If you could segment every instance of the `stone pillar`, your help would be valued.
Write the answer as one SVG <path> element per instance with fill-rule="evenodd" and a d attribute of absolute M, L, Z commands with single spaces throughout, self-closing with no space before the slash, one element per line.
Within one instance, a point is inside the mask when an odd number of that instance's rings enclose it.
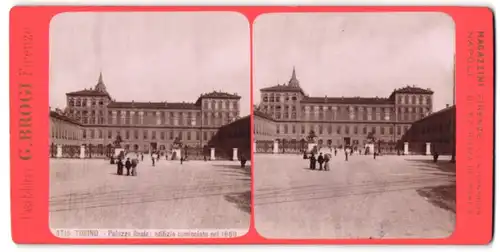
<path fill-rule="evenodd" d="M 175 160 L 180 160 L 181 156 L 182 152 L 181 154 L 181 149 L 177 148 L 178 149 L 173 149 L 173 151 L 175 154 Z"/>
<path fill-rule="evenodd" d="M 404 153 L 403 151 L 404 155 L 408 155 L 409 153 L 409 143 L 408 142 L 404 142 Z"/>
<path fill-rule="evenodd" d="M 426 150 L 425 155 L 431 155 L 431 144 L 432 143 L 428 142 L 426 144 Z"/>
<path fill-rule="evenodd" d="M 317 147 L 317 144 L 315 143 L 308 143 L 307 149 L 309 153 L 310 152 L 311 152 L 316 145 Z"/>
<path fill-rule="evenodd" d="M 62 156 L 62 145 L 57 145 L 57 152 L 56 156 L 57 158 L 61 158 Z"/>
<path fill-rule="evenodd" d="M 273 153 L 275 153 L 275 154 L 279 152 L 279 145 L 277 140 L 275 140 L 273 144 Z"/>
<path fill-rule="evenodd" d="M 210 153 L 210 160 L 215 160 L 215 148 L 211 148 Z"/>
<path fill-rule="evenodd" d="M 233 148 L 233 161 L 237 161 L 238 159 L 238 148 Z"/>
<path fill-rule="evenodd" d="M 369 143 L 371 144 L 368 144 L 369 153 L 372 154 L 375 152 L 375 144 L 373 143 Z"/>
<path fill-rule="evenodd" d="M 80 150 L 80 158 L 83 159 L 85 158 L 85 146 L 83 145 L 81 145 Z"/>

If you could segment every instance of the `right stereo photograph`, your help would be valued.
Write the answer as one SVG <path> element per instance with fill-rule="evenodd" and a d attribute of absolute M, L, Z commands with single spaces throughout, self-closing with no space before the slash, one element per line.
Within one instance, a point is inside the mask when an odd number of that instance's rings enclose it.
<path fill-rule="evenodd" d="M 253 25 L 254 199 L 255 228 L 264 238 L 301 239 L 379 239 L 402 238 L 445 238 L 451 236 L 455 228 L 456 186 L 455 151 L 455 25 L 451 16 L 436 12 L 366 13 L 275 13 L 258 16 Z"/>

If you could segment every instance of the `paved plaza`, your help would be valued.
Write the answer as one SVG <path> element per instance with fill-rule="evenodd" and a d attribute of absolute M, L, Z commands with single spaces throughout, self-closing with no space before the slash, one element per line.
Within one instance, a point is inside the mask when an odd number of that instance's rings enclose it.
<path fill-rule="evenodd" d="M 255 159 L 255 216 L 257 232 L 268 238 L 443 238 L 453 234 L 455 223 L 455 166 L 449 163 L 449 157 L 444 157 L 436 165 L 430 156 L 381 156 L 374 160 L 372 156 L 367 156 L 355 154 L 345 161 L 345 155 L 341 154 L 332 158 L 329 172 L 308 170 L 309 161 L 302 159 L 301 155 L 273 154 L 256 154 Z"/>
<path fill-rule="evenodd" d="M 153 167 L 150 160 L 145 156 L 144 161 L 138 164 L 138 177 L 116 175 L 116 165 L 111 165 L 108 161 L 100 159 L 50 159 L 50 228 L 97 228 L 138 229 L 248 229 L 250 221 L 250 169 L 248 163 L 246 168 L 240 168 L 238 162 L 226 161 L 187 161 L 181 165 L 179 161 L 171 161 L 161 160 Z"/>

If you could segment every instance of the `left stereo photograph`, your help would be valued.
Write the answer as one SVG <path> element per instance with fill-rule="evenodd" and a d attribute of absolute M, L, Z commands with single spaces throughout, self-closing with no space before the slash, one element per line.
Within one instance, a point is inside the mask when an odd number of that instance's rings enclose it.
<path fill-rule="evenodd" d="M 49 45 L 50 49 L 49 84 L 50 117 L 49 154 L 50 161 L 49 224 L 54 236 L 71 238 L 125 238 L 228 238 L 242 236 L 248 232 L 250 225 L 251 172 L 250 139 L 250 35 L 249 22 L 243 15 L 232 12 L 68 12 L 59 14 L 52 19 L 50 26 Z"/>

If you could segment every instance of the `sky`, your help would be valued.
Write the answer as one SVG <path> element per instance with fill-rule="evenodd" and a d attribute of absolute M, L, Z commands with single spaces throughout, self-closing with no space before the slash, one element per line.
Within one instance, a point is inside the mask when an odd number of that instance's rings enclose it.
<path fill-rule="evenodd" d="M 288 81 L 295 65 L 297 78 L 305 92 L 312 96 L 333 96 L 388 97 L 393 90 L 408 85 L 434 90 L 433 110 L 437 111 L 453 103 L 453 97 L 455 38 L 455 24 L 451 17 L 442 13 L 408 13 L 336 13 L 312 14 L 308 13 L 268 14 L 259 16 L 254 23 L 254 103 L 258 104 L 260 100 L 259 89 Z"/>
<path fill-rule="evenodd" d="M 216 91 L 223 91 L 240 95 L 240 115 L 244 116 L 250 114 L 250 32 L 248 20 L 238 13 L 226 12 L 179 12 L 175 13 L 157 12 L 101 13 L 82 12 L 60 14 L 52 19 L 50 27 L 50 107 L 64 108 L 66 104 L 66 93 L 95 87 L 101 70 L 107 90 L 116 101 L 194 102 L 201 94 Z"/>

